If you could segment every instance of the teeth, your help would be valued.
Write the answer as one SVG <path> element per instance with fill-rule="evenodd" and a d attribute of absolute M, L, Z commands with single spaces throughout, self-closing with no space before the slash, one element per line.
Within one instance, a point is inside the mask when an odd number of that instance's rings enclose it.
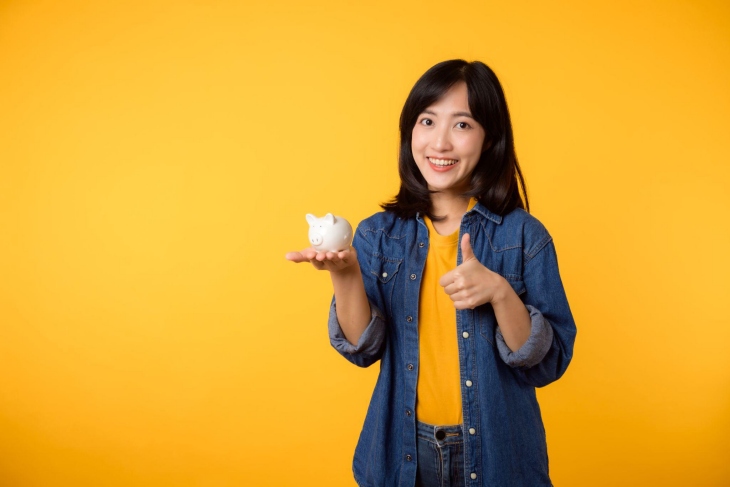
<path fill-rule="evenodd" d="M 457 160 L 443 159 L 437 159 L 428 157 L 429 161 L 434 164 L 440 166 L 447 166 L 456 164 L 458 162 Z"/>

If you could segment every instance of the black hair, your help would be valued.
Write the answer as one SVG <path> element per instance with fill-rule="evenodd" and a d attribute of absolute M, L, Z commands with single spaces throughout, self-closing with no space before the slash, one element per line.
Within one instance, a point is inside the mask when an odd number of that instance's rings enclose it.
<path fill-rule="evenodd" d="M 426 182 L 416 165 L 411 148 L 412 132 L 418 117 L 425 109 L 440 99 L 454 84 L 463 81 L 467 86 L 469 108 L 473 117 L 485 130 L 484 150 L 471 176 L 470 190 L 463 196 L 474 197 L 491 211 L 502 216 L 517 208 L 522 208 L 529 212 L 529 204 L 524 179 L 516 157 L 511 122 L 503 90 L 494 72 L 484 63 L 477 61 L 469 63 L 463 60 L 448 60 L 433 66 L 416 82 L 406 100 L 400 116 L 400 145 L 399 160 L 400 190 L 393 200 L 380 206 L 402 218 L 410 218 L 421 212 L 436 222 L 444 217 L 433 214 L 430 196 L 434 191 L 429 190 Z"/>

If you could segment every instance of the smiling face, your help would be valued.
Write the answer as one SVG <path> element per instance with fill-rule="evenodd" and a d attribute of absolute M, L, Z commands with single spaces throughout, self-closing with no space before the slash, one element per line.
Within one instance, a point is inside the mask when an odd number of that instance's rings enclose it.
<path fill-rule="evenodd" d="M 469 108 L 467 87 L 464 82 L 459 82 L 454 85 L 437 101 L 425 109 L 418 117 L 412 132 L 411 148 L 415 161 L 429 188 L 443 193 L 460 194 L 469 190 L 471 174 L 479 161 L 485 141 L 485 130 L 472 116 Z"/>

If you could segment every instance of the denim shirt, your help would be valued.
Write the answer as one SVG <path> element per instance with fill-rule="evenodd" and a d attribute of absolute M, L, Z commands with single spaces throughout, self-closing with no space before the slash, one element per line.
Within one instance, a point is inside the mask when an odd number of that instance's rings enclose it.
<path fill-rule="evenodd" d="M 514 353 L 507 345 L 497 324 L 492 306 L 488 303 L 471 310 L 455 310 L 464 428 L 464 474 L 468 486 L 550 486 L 546 438 L 535 390 L 560 378 L 571 361 L 576 329 L 559 274 L 556 254 L 551 237 L 540 221 L 519 208 L 502 217 L 478 203 L 461 220 L 459 238 L 469 232 L 474 254 L 483 265 L 504 277 L 525 304 L 531 318 L 531 333 L 526 343 Z M 380 371 L 354 456 L 353 469 L 355 479 L 361 487 L 413 487 L 416 479 L 416 395 L 419 364 L 418 319 L 420 286 L 429 245 L 428 230 L 421 217 L 403 219 L 382 211 L 361 222 L 353 239 L 371 310 L 371 320 L 356 346 L 347 341 L 337 320 L 334 297 L 329 316 L 329 335 L 333 347 L 349 361 L 364 368 L 380 360 Z M 462 255 L 459 247 L 456 264 L 461 264 Z"/>

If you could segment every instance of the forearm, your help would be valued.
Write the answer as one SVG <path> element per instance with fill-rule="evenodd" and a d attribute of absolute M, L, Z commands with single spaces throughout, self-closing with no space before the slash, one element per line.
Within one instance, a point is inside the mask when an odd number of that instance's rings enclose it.
<path fill-rule="evenodd" d="M 523 302 L 514 291 L 509 283 L 505 279 L 501 291 L 497 294 L 492 302 L 496 320 L 507 345 L 513 352 L 516 351 L 526 343 L 531 333 L 531 321 L 529 312 Z"/>
<path fill-rule="evenodd" d="M 341 272 L 331 272 L 331 276 L 335 295 L 337 318 L 343 333 L 351 344 L 356 345 L 371 319 L 370 305 L 366 293 L 361 273 L 358 265 Z"/>

